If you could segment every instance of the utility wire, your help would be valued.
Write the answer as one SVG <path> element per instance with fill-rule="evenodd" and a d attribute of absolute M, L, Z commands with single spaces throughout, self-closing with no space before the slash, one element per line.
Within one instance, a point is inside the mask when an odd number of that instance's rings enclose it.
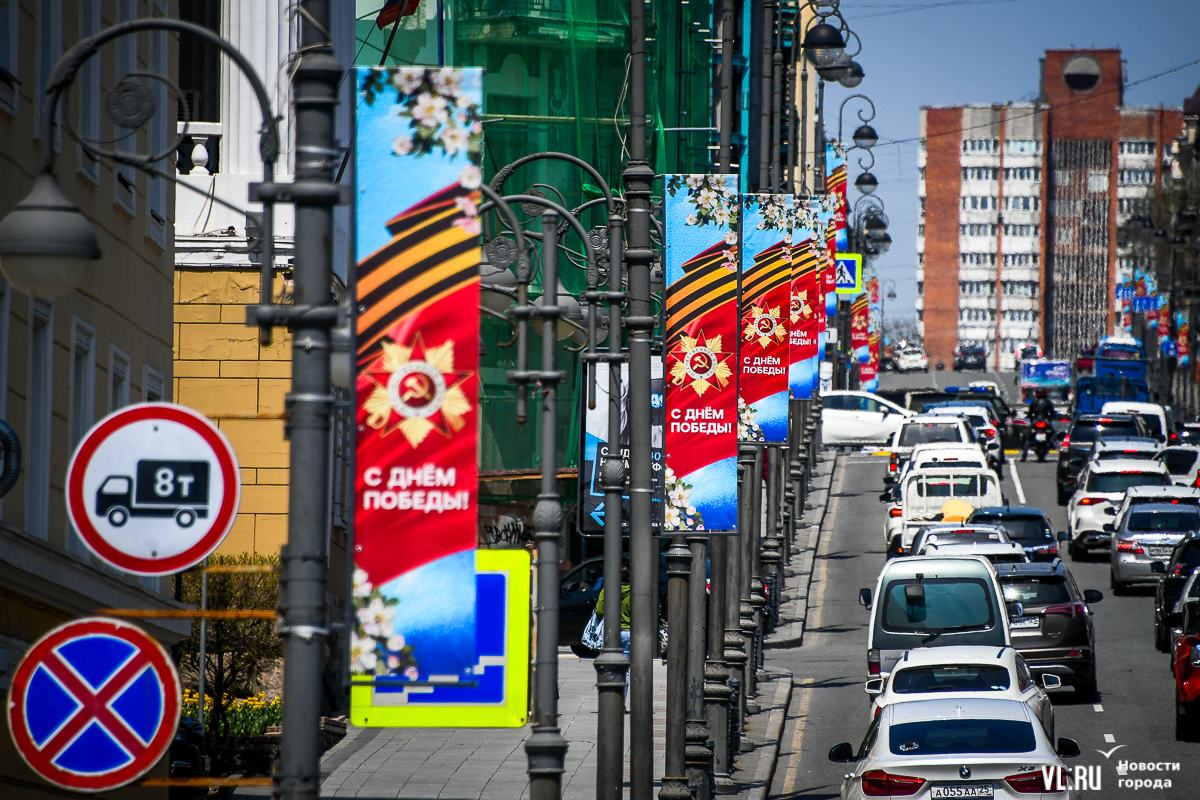
<path fill-rule="evenodd" d="M 896 5 L 860 6 L 862 8 L 889 8 L 894 9 L 875 13 L 855 15 L 855 20 L 876 18 L 938 8 L 956 6 L 980 6 L 1016 2 L 1022 2 L 1026 0 L 946 0 L 941 2 L 910 6 L 897 7 Z"/>

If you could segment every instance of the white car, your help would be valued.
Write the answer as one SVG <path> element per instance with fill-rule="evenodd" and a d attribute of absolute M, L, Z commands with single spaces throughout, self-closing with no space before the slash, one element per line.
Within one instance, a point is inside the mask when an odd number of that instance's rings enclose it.
<path fill-rule="evenodd" d="M 1010 543 L 1011 539 L 1005 529 L 997 525 L 959 524 L 938 523 L 925 528 L 915 536 L 912 547 L 913 553 L 921 553 L 927 545 L 944 546 L 977 542 L 984 543 Z"/>
<path fill-rule="evenodd" d="M 846 446 L 883 445 L 889 442 L 894 433 L 913 412 L 870 393 L 861 391 L 833 391 L 822 394 L 821 418 L 823 443 L 828 446 Z"/>
<path fill-rule="evenodd" d="M 965 698 L 935 699 L 890 704 L 873 720 L 857 752 L 849 743 L 838 744 L 829 751 L 829 760 L 852 765 L 840 788 L 843 800 L 877 797 L 909 796 L 923 800 L 938 798 L 1000 798 L 1011 800 L 1030 797 L 1032 792 L 1067 800 L 1076 800 L 1079 795 L 1068 778 L 1073 772 L 1063 759 L 1080 756 L 1080 746 L 1072 739 L 1051 740 L 1028 704 L 1014 699 Z"/>
<path fill-rule="evenodd" d="M 1111 401 L 1104 403 L 1100 411 L 1101 415 L 1116 414 L 1129 414 L 1139 416 L 1147 430 L 1148 435 L 1162 443 L 1166 443 L 1171 432 L 1170 421 L 1164 407 L 1158 404 L 1123 401 Z"/>
<path fill-rule="evenodd" d="M 982 697 L 1014 700 L 1027 704 L 1040 721 L 1048 737 L 1054 737 L 1054 718 L 1053 707 L 1047 694 L 1037 683 L 1027 664 L 1013 647 L 960 646 L 918 647 L 907 652 L 895 666 L 887 678 L 877 678 L 866 681 L 865 692 L 872 697 L 872 717 L 878 715 L 882 709 L 895 703 L 932 699 L 953 699 Z M 1059 688 L 1062 682 L 1057 675 L 1048 674 L 1042 678 L 1046 688 Z"/>
<path fill-rule="evenodd" d="M 946 442 L 967 445 L 976 444 L 965 422 L 960 418 L 943 415 L 920 414 L 906 417 L 893 435 L 888 446 L 892 462 L 898 465 L 909 458 L 914 448 L 920 445 Z"/>
<path fill-rule="evenodd" d="M 1094 443 L 1092 450 L 1084 461 L 1097 463 L 1118 460 L 1152 460 L 1159 454 L 1161 447 L 1157 441 L 1150 439 L 1107 439 L 1101 438 Z"/>
<path fill-rule="evenodd" d="M 1113 514 L 1108 510 L 1121 503 L 1127 489 L 1137 486 L 1167 486 L 1171 483 L 1169 473 L 1159 460 L 1112 460 L 1085 464 L 1076 480 L 1077 489 L 1070 499 L 1067 508 L 1070 536 L 1069 553 L 1077 559 L 1083 556 L 1089 548 L 1110 546 L 1111 536 L 1103 527 L 1113 522 Z"/>
<path fill-rule="evenodd" d="M 945 556 L 976 555 L 986 558 L 994 565 L 1005 564 L 1028 563 L 1029 559 L 1021 545 L 1014 542 L 976 542 L 967 543 L 944 544 L 937 542 L 930 542 L 924 545 L 918 555 Z"/>
<path fill-rule="evenodd" d="M 896 365 L 897 371 L 903 373 L 915 371 L 919 371 L 927 373 L 929 369 L 929 358 L 923 349 L 919 348 L 907 348 L 901 352 L 897 360 Z"/>
<path fill-rule="evenodd" d="M 984 448 L 993 467 L 998 467 L 1004 460 L 1004 454 L 1000 444 L 1002 428 L 994 418 L 994 413 L 990 406 L 984 405 L 973 406 L 963 405 L 937 406 L 928 408 L 922 413 L 926 414 L 959 416 L 973 428 L 977 442 Z"/>
<path fill-rule="evenodd" d="M 900 503 L 898 507 L 889 509 L 884 532 L 887 551 L 894 555 L 910 552 L 915 537 L 920 530 L 942 520 L 942 507 L 950 500 L 961 500 L 976 509 L 1004 504 L 999 480 L 995 472 L 989 468 L 947 466 L 909 471 L 900 484 Z"/>
<path fill-rule="evenodd" d="M 1171 476 L 1172 482 L 1177 486 L 1200 487 L 1200 447 L 1193 445 L 1176 445 L 1164 448 L 1156 457 L 1164 464 Z"/>

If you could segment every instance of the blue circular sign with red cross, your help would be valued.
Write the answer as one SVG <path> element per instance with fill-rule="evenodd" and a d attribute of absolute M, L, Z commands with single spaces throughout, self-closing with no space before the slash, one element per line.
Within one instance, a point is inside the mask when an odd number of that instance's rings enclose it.
<path fill-rule="evenodd" d="M 181 691 L 178 676 L 168 652 L 142 629 L 116 619 L 86 618 L 57 627 L 34 644 L 14 672 L 8 696 L 8 724 L 15 746 L 26 763 L 42 778 L 61 787 L 84 792 L 101 792 L 129 784 L 147 773 L 167 751 L 175 735 L 181 711 Z"/>

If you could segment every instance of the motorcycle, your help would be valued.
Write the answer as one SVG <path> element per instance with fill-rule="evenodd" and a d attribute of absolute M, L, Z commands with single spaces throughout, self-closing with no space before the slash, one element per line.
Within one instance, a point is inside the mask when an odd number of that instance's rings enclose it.
<path fill-rule="evenodd" d="M 1050 449 L 1050 438 L 1054 434 L 1048 422 L 1044 420 L 1037 420 L 1033 422 L 1031 434 L 1033 438 L 1034 449 L 1039 463 L 1044 462 L 1047 455 Z"/>

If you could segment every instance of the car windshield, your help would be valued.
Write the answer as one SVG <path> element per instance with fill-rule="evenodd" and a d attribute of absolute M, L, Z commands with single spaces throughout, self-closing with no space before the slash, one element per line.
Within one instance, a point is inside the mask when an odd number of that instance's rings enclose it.
<path fill-rule="evenodd" d="M 1065 578 L 1057 575 L 1034 576 L 1026 575 L 1000 576 L 1006 602 L 1019 602 L 1026 606 L 1044 606 L 1071 602 L 1072 598 Z"/>
<path fill-rule="evenodd" d="M 1122 450 L 1107 450 L 1098 452 L 1095 460 L 1102 461 L 1133 459 L 1140 459 L 1144 460 L 1151 456 L 1150 452 L 1133 450 L 1128 451 Z"/>
<path fill-rule="evenodd" d="M 1009 553 L 999 553 L 985 554 L 985 556 L 992 564 L 1006 564 L 1027 563 L 1027 559 L 1024 553 L 1019 553 L 1015 552 Z"/>
<path fill-rule="evenodd" d="M 896 724 L 889 728 L 889 746 L 892 753 L 898 755 L 928 756 L 962 754 L 1022 753 L 1032 752 L 1036 747 L 1036 737 L 1031 723 L 1017 720 L 974 719 L 946 719 Z"/>
<path fill-rule="evenodd" d="M 963 533 L 949 532 L 930 532 L 923 541 L 922 546 L 933 544 L 940 546 L 959 544 L 968 544 L 976 542 L 987 543 L 999 543 L 1003 540 L 997 532 L 972 531 Z"/>
<path fill-rule="evenodd" d="M 1092 474 L 1089 478 L 1085 490 L 1089 492 L 1122 494 L 1131 487 L 1140 486 L 1161 486 L 1170 484 L 1168 476 L 1162 473 L 1154 472 L 1131 472 L 1103 473 Z"/>
<path fill-rule="evenodd" d="M 899 446 L 912 446 L 937 442 L 956 442 L 963 441 L 959 425 L 952 423 L 912 423 L 906 424 L 900 436 Z"/>
<path fill-rule="evenodd" d="M 1155 414 L 1139 414 L 1142 420 L 1144 426 L 1149 436 L 1157 437 L 1162 435 L 1162 427 L 1160 418 Z"/>
<path fill-rule="evenodd" d="M 1103 436 L 1114 435 L 1135 436 L 1139 435 L 1136 423 L 1131 420 L 1122 420 L 1106 423 L 1081 422 L 1075 425 L 1070 434 L 1072 445 L 1079 443 L 1090 443 Z"/>
<path fill-rule="evenodd" d="M 943 467 L 950 466 L 968 468 L 980 468 L 984 467 L 984 463 L 973 461 L 967 461 L 948 460 L 944 461 L 926 461 L 919 464 L 918 469 Z"/>
<path fill-rule="evenodd" d="M 915 633 L 932 633 L 943 630 L 965 629 L 984 630 L 994 626 L 993 604 L 990 600 L 990 588 L 982 579 L 964 578 L 923 579 L 924 602 L 909 603 L 904 587 L 914 584 L 914 580 L 898 580 L 890 582 L 886 590 L 882 618 L 883 629 L 890 632 Z"/>
<path fill-rule="evenodd" d="M 1008 669 L 1002 666 L 986 665 L 937 665 L 933 666 L 914 667 L 893 672 L 890 681 L 892 691 L 899 694 L 959 691 L 1001 691 L 1009 689 L 1011 683 Z"/>
<path fill-rule="evenodd" d="M 1174 475 L 1178 475 L 1187 474 L 1192 468 L 1194 464 L 1198 453 L 1194 450 L 1182 449 L 1171 449 L 1163 452 L 1162 457 L 1162 461 L 1170 473 Z"/>
<path fill-rule="evenodd" d="M 1185 574 L 1191 572 L 1195 567 L 1200 566 L 1200 542 L 1194 541 L 1186 543 L 1183 547 L 1178 563 L 1183 565 Z"/>
<path fill-rule="evenodd" d="M 1168 511 L 1136 511 L 1131 514 L 1127 527 L 1128 531 L 1145 532 L 1171 532 L 1200 530 L 1200 515 L 1195 508 L 1181 508 Z"/>
<path fill-rule="evenodd" d="M 1097 355 L 1101 358 L 1119 360 L 1135 360 L 1139 359 L 1140 355 L 1138 348 L 1132 345 L 1109 344 L 1100 347 Z"/>
<path fill-rule="evenodd" d="M 1053 539 L 1050 527 L 1043 519 L 1034 517 L 1020 517 L 1000 515 L 976 514 L 969 519 L 972 524 L 998 525 L 1004 528 L 1012 541 L 1020 542 L 1024 544 L 1032 543 L 1039 544 Z"/>
<path fill-rule="evenodd" d="M 975 497 L 988 492 L 989 482 L 986 476 L 964 475 L 952 476 L 922 476 L 915 481 L 918 497 Z"/>

